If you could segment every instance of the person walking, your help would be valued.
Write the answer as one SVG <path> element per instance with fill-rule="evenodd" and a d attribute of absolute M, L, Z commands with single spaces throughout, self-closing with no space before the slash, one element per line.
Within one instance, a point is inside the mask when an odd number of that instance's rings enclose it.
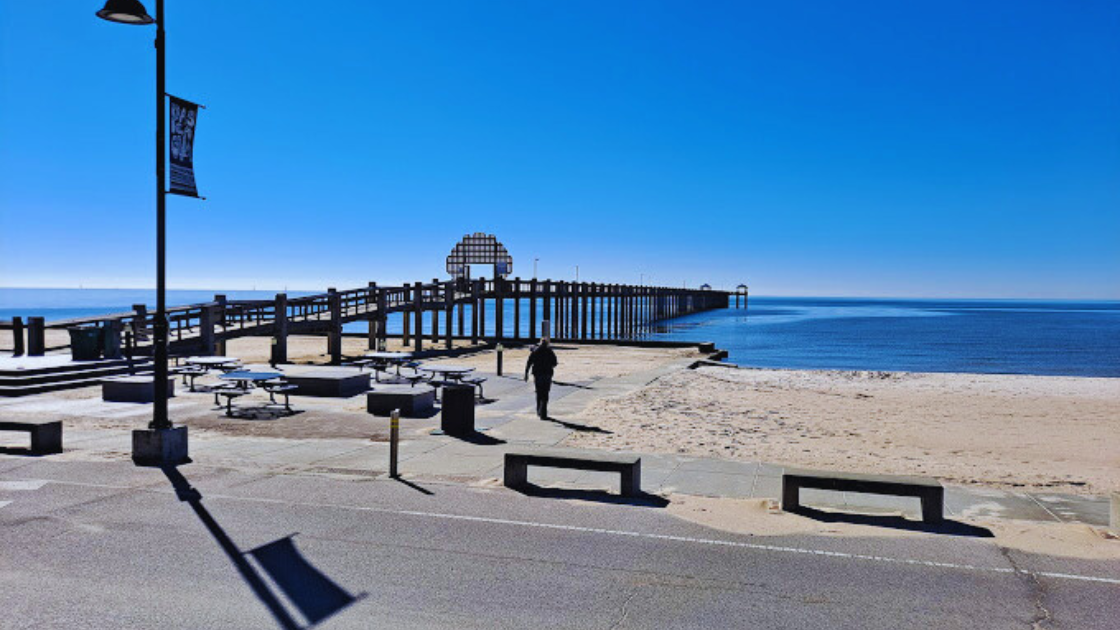
<path fill-rule="evenodd" d="M 555 368 L 558 364 L 557 358 L 547 338 L 542 338 L 539 344 L 532 349 L 527 361 L 525 371 L 525 380 L 528 380 L 529 372 L 532 371 L 535 383 L 537 414 L 540 419 L 548 419 L 548 412 L 547 408 L 552 380 Z"/>

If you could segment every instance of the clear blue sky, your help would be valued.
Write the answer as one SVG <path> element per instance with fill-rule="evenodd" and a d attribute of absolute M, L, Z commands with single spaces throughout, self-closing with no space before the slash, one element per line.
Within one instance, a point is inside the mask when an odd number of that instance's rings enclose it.
<path fill-rule="evenodd" d="M 198 184 L 207 201 L 170 197 L 169 281 L 172 288 L 321 288 L 442 277 L 445 253 L 466 232 L 496 232 L 515 257 L 515 275 L 531 276 L 533 257 L 540 257 L 540 276 L 597 280 L 733 286 L 745 280 L 758 295 L 821 295 L 1120 298 L 1120 2 L 1108 1 L 906 2 L 453 2 L 168 0 L 169 91 L 210 106 L 200 117 L 195 155 Z M 97 0 L 0 3 L 0 286 L 151 287 L 154 267 L 154 27 L 121 26 L 96 19 Z"/>

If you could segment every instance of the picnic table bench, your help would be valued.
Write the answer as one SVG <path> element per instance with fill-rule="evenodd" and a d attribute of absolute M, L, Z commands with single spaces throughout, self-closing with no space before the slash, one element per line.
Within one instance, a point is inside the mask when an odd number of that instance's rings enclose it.
<path fill-rule="evenodd" d="M 40 422 L 30 421 L 0 420 L 0 431 L 21 431 L 30 433 L 31 439 L 31 454 L 44 454 L 59 453 L 63 452 L 62 443 L 62 421 L 56 421 Z"/>
<path fill-rule="evenodd" d="M 205 366 L 199 365 L 189 365 L 187 366 L 177 367 L 172 369 L 170 373 L 178 375 L 183 377 L 183 384 L 187 385 L 189 380 L 189 391 L 196 392 L 195 383 L 195 378 L 208 374 L 209 370 Z"/>
<path fill-rule="evenodd" d="M 444 381 L 435 381 L 428 375 L 415 370 L 414 370 L 412 374 L 405 373 L 403 374 L 399 374 L 399 377 L 409 382 L 411 386 L 415 387 L 418 383 L 427 382 L 432 382 L 436 387 Z"/>
<path fill-rule="evenodd" d="M 290 405 L 289 397 L 291 392 L 299 388 L 298 385 L 291 384 L 283 381 L 264 382 L 263 388 L 269 394 L 270 400 L 273 404 L 278 404 L 275 397 L 278 394 L 285 396 L 283 405 L 286 411 L 293 411 Z"/>
<path fill-rule="evenodd" d="M 868 474 L 786 468 L 782 476 L 782 510 L 793 511 L 800 507 L 799 492 L 802 487 L 826 490 L 918 497 L 921 502 L 922 520 L 928 523 L 939 523 L 943 521 L 944 487 L 938 479 L 927 477 Z"/>
<path fill-rule="evenodd" d="M 375 359 L 361 358 L 356 359 L 345 361 L 341 364 L 344 366 L 358 367 L 360 370 L 372 364 L 378 363 Z"/>
<path fill-rule="evenodd" d="M 477 376 L 473 377 L 469 377 L 463 378 L 460 382 L 474 386 L 477 389 L 479 401 L 484 399 L 483 384 L 487 381 L 487 377 Z"/>
<path fill-rule="evenodd" d="M 250 389 L 240 387 L 236 384 L 230 383 L 231 384 L 216 385 L 213 390 L 215 394 L 215 404 L 219 407 L 225 406 L 227 416 L 232 416 L 232 403 L 234 399 L 251 393 Z M 226 398 L 226 402 L 224 406 L 219 400 L 219 396 Z"/>
<path fill-rule="evenodd" d="M 520 451 L 510 451 L 505 454 L 504 467 L 504 483 L 507 487 L 516 488 L 528 485 L 527 470 L 529 465 L 583 470 L 617 472 L 621 473 L 621 494 L 625 496 L 637 496 L 641 494 L 641 456 L 627 454 L 603 452 L 592 453 L 560 449 L 535 449 Z"/>

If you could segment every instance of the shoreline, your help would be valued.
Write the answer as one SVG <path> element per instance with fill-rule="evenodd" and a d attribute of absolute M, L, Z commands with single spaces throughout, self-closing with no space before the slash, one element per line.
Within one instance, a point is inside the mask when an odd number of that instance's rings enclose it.
<path fill-rule="evenodd" d="M 972 376 L 978 377 L 987 376 L 1027 377 L 1050 378 L 1087 379 L 1114 379 L 1120 382 L 1120 374 L 1112 375 L 1082 375 L 1046 374 L 1019 372 L 986 372 L 944 371 L 928 370 L 924 371 L 908 370 L 898 370 L 867 368 L 832 368 L 768 366 L 751 365 L 724 360 L 717 362 L 712 362 L 713 366 L 717 365 L 731 369 L 768 371 L 811 372 L 878 373 L 904 375 L 939 375 Z"/>

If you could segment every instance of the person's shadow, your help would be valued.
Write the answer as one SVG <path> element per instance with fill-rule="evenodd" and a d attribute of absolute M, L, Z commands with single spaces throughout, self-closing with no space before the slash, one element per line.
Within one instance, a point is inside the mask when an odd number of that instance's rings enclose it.
<path fill-rule="evenodd" d="M 291 535 L 244 552 L 240 550 L 203 505 L 201 493 L 190 484 L 176 467 L 168 466 L 161 468 L 172 484 L 180 501 L 188 503 L 256 595 L 270 612 L 280 627 L 286 630 L 295 630 L 302 627 L 288 611 L 251 563 L 246 559 L 246 555 L 252 556 L 305 619 L 309 627 L 316 625 L 362 598 L 366 594 L 351 595 L 307 561 L 296 546 Z"/>

